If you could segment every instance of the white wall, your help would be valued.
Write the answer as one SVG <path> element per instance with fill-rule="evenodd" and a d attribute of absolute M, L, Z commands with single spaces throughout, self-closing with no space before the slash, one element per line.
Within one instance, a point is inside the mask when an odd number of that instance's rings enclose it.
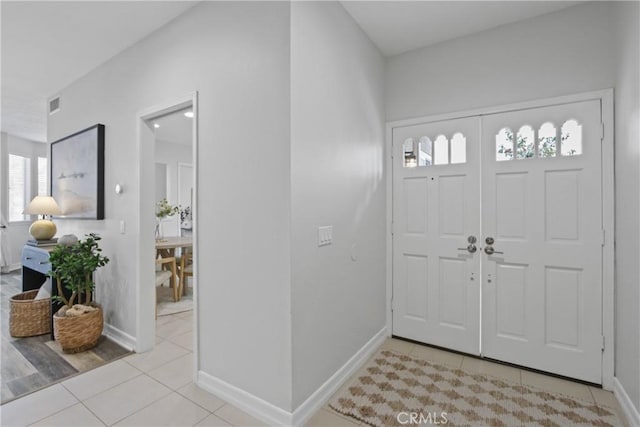
<path fill-rule="evenodd" d="M 199 350 L 197 356 L 202 371 L 282 408 L 289 409 L 291 402 L 290 270 L 289 237 L 290 212 L 289 31 L 289 4 L 276 2 L 202 2 L 169 24 L 60 92 L 62 110 L 49 118 L 48 131 L 50 141 L 99 122 L 106 125 L 105 221 L 65 221 L 64 230 L 78 234 L 90 231 L 102 232 L 105 251 L 113 260 L 99 276 L 98 297 L 105 306 L 106 321 L 129 334 L 135 335 L 136 291 L 139 267 L 133 252 L 138 245 L 139 193 L 136 117 L 139 112 L 197 90 L 199 94 L 199 147 L 197 167 L 200 190 L 197 194 L 199 221 Z M 117 182 L 125 185 L 125 192 L 119 196 L 112 190 Z M 119 234 L 119 220 L 126 220 L 127 234 Z M 238 161 L 238 152 L 244 153 L 243 162 Z"/>
<path fill-rule="evenodd" d="M 392 57 L 388 62 L 386 80 L 387 105 L 386 116 L 388 120 L 394 120 L 463 110 L 588 91 L 613 87 L 615 80 L 615 66 L 609 5 L 598 2 L 589 2 L 560 11 L 512 24 Z"/>
<path fill-rule="evenodd" d="M 640 411 L 640 241 L 640 47 L 640 4 L 636 2 L 615 2 L 613 7 L 616 30 L 615 49 L 616 57 L 615 118 L 616 200 L 616 346 L 615 374 L 638 411 Z"/>
<path fill-rule="evenodd" d="M 167 199 L 170 204 L 175 205 L 179 205 L 178 196 L 178 167 L 179 163 L 188 164 L 192 164 L 192 147 L 188 145 L 166 141 L 156 140 L 155 149 L 155 162 L 166 165 L 166 189 Z M 163 222 L 164 236 L 176 236 L 180 235 L 179 222 L 179 214 L 166 218 Z M 162 183 L 156 182 L 156 186 Z"/>
<path fill-rule="evenodd" d="M 640 185 L 639 66 L 638 2 L 587 2 L 564 10 L 392 57 L 388 62 L 386 80 L 387 102 L 387 119 L 394 120 L 469 109 L 615 87 L 615 116 L 616 250 L 615 254 L 616 348 L 615 373 L 636 407 L 640 408 L 640 250 L 640 195 L 638 189 Z"/>
<path fill-rule="evenodd" d="M 13 154 L 31 158 L 31 174 L 30 178 L 31 186 L 31 199 L 37 195 L 38 187 L 38 174 L 37 161 L 38 157 L 48 157 L 48 148 L 47 144 L 29 140 L 2 132 L 0 142 L 0 207 L 5 221 L 9 221 L 8 212 L 8 158 L 9 154 Z M 21 264 L 21 253 L 26 240 L 32 238 L 28 231 L 31 224 L 31 220 L 22 221 L 9 223 L 5 236 L 9 242 L 9 252 L 8 261 L 11 267 L 3 269 L 3 271 L 19 268 Z"/>
<path fill-rule="evenodd" d="M 292 270 L 293 408 L 297 407 L 330 377 L 371 338 L 385 326 L 385 196 L 383 162 L 384 140 L 383 126 L 384 116 L 383 80 L 384 64 L 382 56 L 338 2 L 293 2 L 291 6 L 291 106 Z M 317 227 L 333 225 L 333 245 L 317 247 Z"/>

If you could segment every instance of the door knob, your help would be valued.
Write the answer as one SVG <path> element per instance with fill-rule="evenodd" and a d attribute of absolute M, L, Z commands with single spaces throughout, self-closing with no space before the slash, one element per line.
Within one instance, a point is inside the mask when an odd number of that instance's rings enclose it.
<path fill-rule="evenodd" d="M 484 252 L 488 255 L 499 254 L 504 254 L 504 252 L 496 251 L 495 250 L 492 246 L 489 245 L 484 248 Z"/>
<path fill-rule="evenodd" d="M 486 237 L 485 242 L 488 245 L 493 245 L 493 244 L 495 241 L 493 237 Z"/>
<path fill-rule="evenodd" d="M 459 250 L 464 251 L 468 251 L 468 252 L 473 254 L 474 253 L 477 251 L 477 247 L 473 244 L 469 244 L 466 248 L 456 248 Z"/>

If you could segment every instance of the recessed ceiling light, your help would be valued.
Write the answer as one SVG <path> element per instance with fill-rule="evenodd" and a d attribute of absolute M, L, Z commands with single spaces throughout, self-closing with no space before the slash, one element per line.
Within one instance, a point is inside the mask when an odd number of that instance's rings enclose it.
<path fill-rule="evenodd" d="M 184 113 L 184 116 L 189 118 L 193 118 L 194 116 L 194 115 L 193 111 L 188 111 Z"/>
<path fill-rule="evenodd" d="M 157 123 L 154 123 L 154 128 L 158 128 L 161 126 Z"/>

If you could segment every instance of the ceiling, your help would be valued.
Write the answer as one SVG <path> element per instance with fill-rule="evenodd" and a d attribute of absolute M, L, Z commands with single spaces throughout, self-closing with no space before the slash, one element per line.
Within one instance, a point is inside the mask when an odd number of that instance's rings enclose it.
<path fill-rule="evenodd" d="M 192 111 L 191 107 L 177 111 L 150 121 L 156 140 L 168 143 L 177 144 L 188 146 L 192 146 L 192 129 L 193 119 L 185 116 L 184 113 L 188 111 Z"/>
<path fill-rule="evenodd" d="M 2 102 L 1 131 L 35 141 L 46 141 L 46 101 L 62 89 L 195 5 L 197 1 L 0 1 L 1 21 Z M 547 1 L 341 1 L 343 5 L 386 57 L 565 8 L 581 2 Z"/>
<path fill-rule="evenodd" d="M 385 56 L 391 56 L 430 45 L 552 12 L 580 3 L 579 1 L 342 1 L 343 6 L 377 46 Z"/>
<path fill-rule="evenodd" d="M 34 1 L 0 1 L 1 16 L 2 108 L 1 126 L 2 131 L 28 139 L 42 142 L 46 141 L 46 102 L 59 91 L 118 53 L 124 50 L 195 5 L 197 1 Z"/>

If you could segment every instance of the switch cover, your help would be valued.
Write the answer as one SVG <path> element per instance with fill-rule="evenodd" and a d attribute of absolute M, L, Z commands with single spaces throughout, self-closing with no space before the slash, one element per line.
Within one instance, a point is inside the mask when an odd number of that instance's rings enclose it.
<path fill-rule="evenodd" d="M 332 243 L 332 237 L 333 227 L 331 226 L 322 226 L 318 228 L 318 246 L 322 246 L 329 245 Z"/>

